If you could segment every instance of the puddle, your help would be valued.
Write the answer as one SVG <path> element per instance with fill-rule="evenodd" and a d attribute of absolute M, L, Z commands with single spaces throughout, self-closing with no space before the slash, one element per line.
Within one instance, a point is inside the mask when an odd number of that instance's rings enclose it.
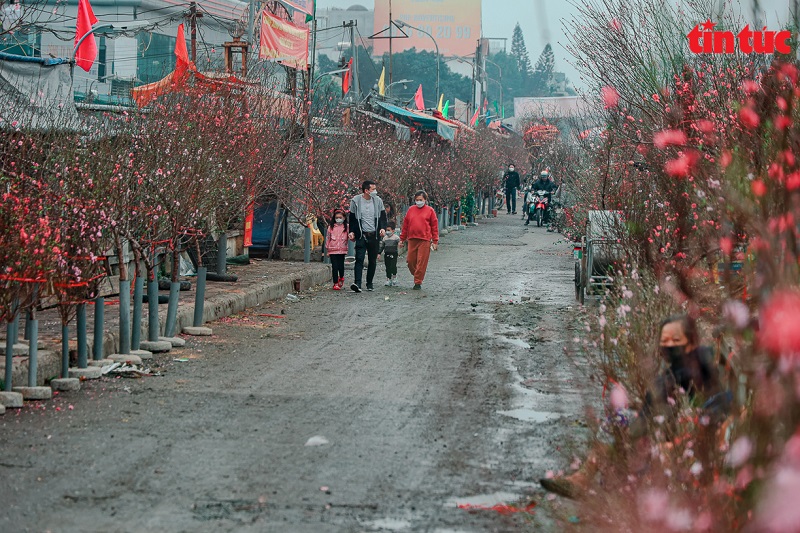
<path fill-rule="evenodd" d="M 499 414 L 517 419 L 522 421 L 531 422 L 544 422 L 557 419 L 563 416 L 563 414 L 551 412 L 541 411 L 525 408 L 519 408 L 514 410 L 504 411 L 498 411 Z"/>
<path fill-rule="evenodd" d="M 411 523 L 407 520 L 399 519 L 385 518 L 376 520 L 364 522 L 364 525 L 378 530 L 395 531 L 399 531 L 406 530 L 411 528 Z"/>
<path fill-rule="evenodd" d="M 516 493 L 506 492 L 496 492 L 494 493 L 460 498 L 456 497 L 448 499 L 444 506 L 448 507 L 471 506 L 481 506 L 490 507 L 496 505 L 515 502 L 520 499 L 520 495 Z"/>

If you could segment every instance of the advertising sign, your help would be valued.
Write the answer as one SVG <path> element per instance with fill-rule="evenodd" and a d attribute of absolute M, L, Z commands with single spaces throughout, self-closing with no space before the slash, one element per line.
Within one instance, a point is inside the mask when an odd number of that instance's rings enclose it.
<path fill-rule="evenodd" d="M 391 0 L 392 18 L 428 32 L 436 40 L 441 55 L 445 57 L 457 55 L 466 56 L 473 54 L 481 35 L 481 0 Z M 393 53 L 413 48 L 418 50 L 435 51 L 434 42 L 424 33 L 404 26 L 403 30 L 410 38 L 397 38 L 392 41 Z M 389 27 L 389 0 L 375 0 L 375 33 Z M 377 38 L 372 41 L 374 48 L 374 54 L 379 56 L 389 51 L 389 40 Z M 392 37 L 403 36 L 396 27 L 392 27 Z M 388 29 L 377 37 L 389 37 Z"/>

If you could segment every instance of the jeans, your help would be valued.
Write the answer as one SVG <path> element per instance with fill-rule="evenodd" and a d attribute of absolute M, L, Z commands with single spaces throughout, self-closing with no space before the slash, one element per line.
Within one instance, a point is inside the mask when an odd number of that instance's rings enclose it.
<path fill-rule="evenodd" d="M 346 254 L 330 254 L 329 257 L 331 262 L 332 270 L 332 275 L 333 283 L 336 284 L 339 280 L 339 279 L 344 277 L 344 270 L 345 260 Z"/>
<path fill-rule="evenodd" d="M 362 286 L 362 280 L 365 254 L 368 258 L 367 279 L 367 285 L 372 285 L 377 264 L 377 259 L 380 243 L 376 233 L 371 236 L 364 236 L 355 243 L 354 283 L 360 287 Z"/>
<path fill-rule="evenodd" d="M 516 188 L 512 189 L 506 189 L 506 202 L 507 208 L 509 213 L 512 212 L 516 212 Z"/>

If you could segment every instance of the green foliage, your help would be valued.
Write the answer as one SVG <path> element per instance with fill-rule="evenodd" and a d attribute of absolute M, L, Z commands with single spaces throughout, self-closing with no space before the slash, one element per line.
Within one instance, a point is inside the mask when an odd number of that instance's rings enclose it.
<path fill-rule="evenodd" d="M 403 89 L 402 85 L 393 86 L 393 95 L 402 99 L 411 100 L 418 86 L 422 84 L 426 107 L 430 108 L 436 106 L 439 97 L 436 93 L 436 52 L 420 51 L 413 48 L 392 55 L 393 80 L 409 79 L 414 81 L 407 85 L 408 89 Z M 451 71 L 447 63 L 441 61 L 439 66 L 440 72 L 440 92 L 444 94 L 446 99 L 453 101 L 457 98 L 464 101 L 469 101 L 471 97 L 471 79 Z M 388 54 L 383 59 L 386 69 L 388 86 L 389 64 Z M 377 68 L 378 74 L 381 68 Z"/>

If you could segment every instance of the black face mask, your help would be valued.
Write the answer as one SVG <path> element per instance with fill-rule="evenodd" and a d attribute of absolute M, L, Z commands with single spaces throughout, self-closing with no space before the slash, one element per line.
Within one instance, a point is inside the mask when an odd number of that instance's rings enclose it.
<path fill-rule="evenodd" d="M 685 358 L 687 345 L 679 345 L 681 346 L 660 347 L 661 355 L 670 363 L 670 370 L 675 380 L 677 386 L 689 391 L 692 385 L 692 378 L 693 374 L 690 367 L 687 366 L 684 360 Z"/>
<path fill-rule="evenodd" d="M 661 355 L 670 363 L 670 365 L 673 369 L 678 368 L 683 366 L 683 357 L 686 352 L 686 345 L 680 345 L 678 346 L 660 346 Z"/>

